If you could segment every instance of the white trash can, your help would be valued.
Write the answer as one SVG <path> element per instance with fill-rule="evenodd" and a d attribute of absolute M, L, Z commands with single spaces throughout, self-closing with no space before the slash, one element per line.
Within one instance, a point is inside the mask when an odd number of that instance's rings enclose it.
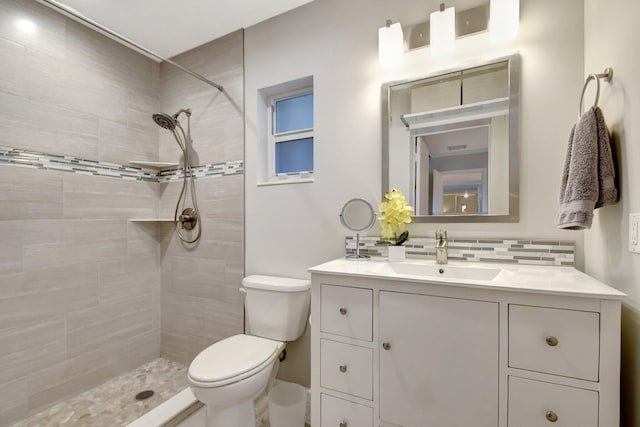
<path fill-rule="evenodd" d="M 294 383 L 282 382 L 278 382 L 268 394 L 268 399 L 270 427 L 304 427 L 305 423 L 306 395 L 307 397 L 306 389 L 300 385 Z"/>

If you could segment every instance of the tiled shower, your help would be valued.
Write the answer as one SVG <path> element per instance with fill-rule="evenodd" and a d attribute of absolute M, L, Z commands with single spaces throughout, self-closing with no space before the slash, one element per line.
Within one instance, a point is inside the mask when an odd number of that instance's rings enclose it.
<path fill-rule="evenodd" d="M 175 57 L 175 61 L 225 86 L 223 93 L 179 72 L 136 53 L 30 0 L 0 0 L 0 261 L 0 426 L 5 426 L 50 405 L 160 356 L 186 364 L 208 344 L 242 330 L 242 301 L 237 289 L 244 272 L 243 133 L 243 32 L 237 32 Z M 180 180 L 150 179 L 95 173 L 103 162 L 128 168 L 131 160 L 179 162 L 180 151 L 169 134 L 155 126 L 150 115 L 158 111 L 172 112 L 185 107 L 192 108 L 193 165 L 212 165 L 232 172 L 202 174 L 196 181 L 204 235 L 196 245 L 186 246 L 177 241 L 171 223 L 132 223 L 130 218 L 170 218 L 181 186 Z M 20 19 L 30 19 L 37 24 L 33 33 L 22 32 L 14 23 Z M 55 156 L 66 156 L 71 161 L 61 167 Z"/>

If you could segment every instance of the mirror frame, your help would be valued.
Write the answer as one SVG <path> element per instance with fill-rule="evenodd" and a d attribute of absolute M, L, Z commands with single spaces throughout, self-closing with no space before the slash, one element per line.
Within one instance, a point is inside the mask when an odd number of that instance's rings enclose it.
<path fill-rule="evenodd" d="M 350 231 L 358 233 L 367 231 L 372 228 L 375 223 L 377 219 L 376 213 L 372 205 L 367 200 L 360 198 L 354 198 L 349 200 L 344 204 L 340 214 L 340 221 L 343 227 Z M 370 210 L 372 215 L 370 222 L 366 225 L 360 228 L 353 228 L 345 222 L 344 215 L 346 210 L 352 203 L 360 202 L 367 206 Z"/>
<path fill-rule="evenodd" d="M 419 215 L 413 217 L 414 222 L 425 223 L 479 223 L 502 222 L 519 222 L 519 216 L 519 122 L 520 70 L 520 58 L 519 53 L 507 56 L 486 60 L 480 60 L 467 63 L 460 67 L 438 71 L 433 73 L 403 80 L 384 83 L 381 88 L 382 124 L 382 195 L 391 190 L 389 186 L 389 131 L 390 93 L 392 86 L 403 85 L 416 81 L 435 77 L 468 69 L 508 61 L 509 126 L 509 214 L 479 214 L 457 215 Z"/>

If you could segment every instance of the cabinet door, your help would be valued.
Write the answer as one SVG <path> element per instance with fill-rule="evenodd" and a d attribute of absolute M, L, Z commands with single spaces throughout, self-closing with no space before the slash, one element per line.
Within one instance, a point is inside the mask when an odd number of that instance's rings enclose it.
<path fill-rule="evenodd" d="M 418 295 L 382 291 L 380 295 L 379 335 L 380 339 L 380 417 L 383 421 L 407 427 L 498 427 L 498 392 L 499 310 L 498 303 Z"/>

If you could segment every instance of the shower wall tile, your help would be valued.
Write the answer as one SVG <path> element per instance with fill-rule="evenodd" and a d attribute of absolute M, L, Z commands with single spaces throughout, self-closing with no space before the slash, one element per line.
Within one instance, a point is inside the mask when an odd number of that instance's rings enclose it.
<path fill-rule="evenodd" d="M 151 114 L 160 109 L 158 64 L 64 17 L 35 1 L 1 0 L 0 5 L 0 167 L 0 367 L 0 427 L 4 427 L 55 402 L 78 393 L 157 357 L 160 352 L 160 227 L 128 222 L 133 216 L 155 217 L 158 211 L 159 189 L 156 172 L 122 167 L 132 160 L 158 160 L 158 127 L 151 121 Z M 16 30 L 15 19 L 26 16 L 37 24 L 37 31 L 30 35 Z"/>
<path fill-rule="evenodd" d="M 224 260 L 220 260 L 185 256 L 172 256 L 162 264 L 162 288 L 165 293 L 170 294 L 179 294 L 185 296 L 215 300 L 216 299 L 225 299 L 226 291 L 225 276 L 225 264 Z M 189 280 L 183 280 L 181 279 L 188 276 Z"/>
<path fill-rule="evenodd" d="M 51 55 L 60 58 L 64 57 L 65 51 L 65 38 L 67 19 L 47 8 L 39 5 L 35 2 L 28 2 L 21 0 L 4 0 L 0 5 L 0 38 L 18 43 L 30 49 Z M 27 17 L 33 21 L 38 31 L 34 34 L 21 31 L 15 24 L 16 20 Z"/>
<path fill-rule="evenodd" d="M 215 342 L 243 331 L 243 300 L 239 290 L 244 272 L 244 245 L 243 182 L 242 175 L 196 180 L 203 229 L 202 237 L 195 248 L 188 248 L 177 240 L 174 232 L 161 235 L 162 282 L 161 299 L 161 328 L 162 332 L 161 351 L 163 356 L 187 364 L 203 349 Z M 177 196 L 175 189 L 177 183 L 161 184 L 165 189 L 160 200 L 160 212 L 172 211 Z"/>
<path fill-rule="evenodd" d="M 236 218 L 223 219 L 217 218 L 206 218 L 202 220 L 207 222 L 209 229 L 207 235 L 211 234 L 216 237 L 212 239 L 203 240 L 199 248 L 202 254 L 213 259 L 218 259 L 223 260 L 227 263 L 240 263 L 244 262 L 244 220 Z"/>
<path fill-rule="evenodd" d="M 25 269 L 36 269 L 51 268 L 62 265 L 70 265 L 75 263 L 90 262 L 96 262 L 107 259 L 116 259 L 126 253 L 126 237 L 110 237 L 93 241 L 69 242 L 34 244 L 30 243 L 25 245 L 24 252 L 24 259 L 23 264 Z"/>
<path fill-rule="evenodd" d="M 98 118 L 86 113 L 67 110 L 62 107 L 0 92 L 0 128 L 4 129 L 1 137 L 2 145 L 65 155 L 71 155 L 88 159 L 96 159 L 98 155 Z"/>
<path fill-rule="evenodd" d="M 81 287 L 96 282 L 98 278 L 98 264 L 91 262 L 86 263 L 56 266 L 51 268 L 34 270 L 27 270 L 20 274 L 20 287 L 16 291 L 14 295 L 3 294 L 3 297 L 35 294 L 57 290 L 69 289 Z"/>
<path fill-rule="evenodd" d="M 141 366 L 149 361 L 160 357 L 160 342 L 161 338 L 159 325 L 152 330 L 130 338 L 129 340 L 128 351 L 129 370 L 132 370 Z"/>
<path fill-rule="evenodd" d="M 102 220 L 92 220 L 80 221 L 73 219 L 50 219 L 46 220 L 37 220 L 31 221 L 25 224 L 24 237 L 25 247 L 39 246 L 48 244 L 73 245 L 102 240 L 121 239 L 126 239 L 127 235 L 127 229 L 125 221 L 108 219 Z"/>
<path fill-rule="evenodd" d="M 4 295 L 4 292 L 11 286 L 11 281 L 7 279 L 3 279 L 5 276 L 21 272 L 22 270 L 23 252 L 22 254 L 25 222 L 21 220 L 7 221 L 0 220 L 0 236 L 2 236 L 2 244 L 0 244 L 0 295 Z"/>
<path fill-rule="evenodd" d="M 24 377 L 32 372 L 37 371 L 58 363 L 64 362 L 66 358 L 65 333 L 64 320 L 60 317 L 49 321 L 27 326 L 0 330 L 0 364 L 3 368 L 0 372 L 0 384 L 19 378 Z"/>
<path fill-rule="evenodd" d="M 153 157 L 146 159 L 152 161 L 158 159 L 158 138 L 161 130 L 152 119 L 152 114 L 158 111 L 160 107 L 159 95 L 156 91 L 149 94 L 133 91 L 129 93 L 128 106 L 127 125 L 137 129 L 146 130 L 148 133 L 153 135 L 154 149 Z M 159 66 L 154 66 L 153 71 L 155 76 L 153 80 L 157 84 L 158 78 Z M 135 160 L 135 158 L 128 158 L 131 160 Z"/>
<path fill-rule="evenodd" d="M 127 236 L 127 256 L 133 257 L 152 258 L 156 261 L 158 266 L 160 261 L 159 256 L 160 255 L 158 242 L 161 230 L 164 230 L 163 224 L 158 225 L 153 223 L 133 222 L 127 222 L 126 230 Z M 169 231 L 173 230 L 173 224 L 165 224 Z M 155 187 L 159 188 L 159 184 Z"/>
<path fill-rule="evenodd" d="M 151 295 L 130 298 L 102 303 L 98 306 L 66 315 L 67 325 L 67 357 L 72 358 L 86 353 L 94 349 L 100 349 L 118 343 L 128 344 L 129 339 L 137 335 L 151 330 L 153 317 L 151 306 Z"/>
<path fill-rule="evenodd" d="M 28 376 L 28 398 L 29 412 L 34 413 L 39 408 L 45 407 L 76 394 L 78 390 L 86 390 L 96 386 L 128 370 L 128 353 L 126 343 L 118 343 L 107 347 L 85 353 L 77 357 L 71 358 L 62 363 L 51 366 Z"/>
<path fill-rule="evenodd" d="M 37 175 L 25 168 L 15 167 L 0 167 L 0 220 L 22 220 L 46 218 L 62 218 L 62 177 L 59 173 L 48 171 L 43 171 L 43 175 Z"/>
<path fill-rule="evenodd" d="M 99 150 L 99 157 L 100 161 L 117 163 L 123 160 L 137 160 L 141 159 L 150 161 L 157 160 L 158 152 L 158 134 L 156 129 L 138 127 L 129 123 L 126 124 L 100 119 L 98 128 Z M 151 120 L 151 115 L 147 114 L 144 120 L 156 126 Z M 146 111 L 154 111 L 150 109 Z"/>
<path fill-rule="evenodd" d="M 215 163 L 243 159 L 243 118 L 243 34 L 241 30 L 172 58 L 177 62 L 221 85 L 226 89 L 222 92 L 165 64 L 160 64 L 161 85 L 160 94 L 162 111 L 170 113 L 186 107 L 192 109 L 192 135 L 195 164 Z M 180 150 L 167 132 L 161 132 L 159 148 L 160 158 L 167 161 L 180 158 Z M 181 123 L 186 127 L 186 120 L 181 119 Z M 227 150 L 231 156 L 226 156 Z"/>
<path fill-rule="evenodd" d="M 110 218 L 128 219 L 133 218 L 156 218 L 156 197 L 154 193 L 155 183 L 151 183 L 115 178 L 89 179 L 85 176 L 80 174 L 65 174 L 63 180 L 64 218 L 87 218 L 91 219 Z"/>
<path fill-rule="evenodd" d="M 0 323 L 3 329 L 7 328 L 27 326 L 60 318 L 66 313 L 98 305 L 98 295 L 99 291 L 97 283 L 89 283 L 78 286 L 50 290 L 34 293 L 29 293 L 17 296 L 0 299 Z"/>
<path fill-rule="evenodd" d="M 0 6 L 0 145 L 36 153 L 3 151 L 0 161 L 0 418 L 1 427 L 149 361 L 160 354 L 186 364 L 204 347 L 243 330 L 243 297 L 237 290 L 244 275 L 243 138 L 243 32 L 239 31 L 179 56 L 176 60 L 226 87 L 223 93 L 170 67 L 162 66 L 34 2 L 2 0 Z M 175 236 L 172 224 L 128 223 L 130 217 L 172 216 L 181 183 L 177 171 L 158 173 L 123 167 L 131 160 L 180 160 L 181 154 L 170 134 L 158 128 L 149 117 L 156 111 L 172 112 L 183 107 L 192 108 L 193 164 L 204 165 L 195 172 L 204 229 L 198 245 L 183 245 Z M 38 24 L 37 34 L 28 36 L 15 30 L 14 18 L 26 15 Z M 16 165 L 29 158 L 29 168 Z"/>
<path fill-rule="evenodd" d="M 122 163 L 132 159 L 158 160 L 157 131 L 150 118 L 151 112 L 158 110 L 159 64 L 85 27 L 33 2 L 6 1 L 1 4 L 0 35 L 0 108 L 3 118 L 0 123 L 6 131 L 2 135 L 3 145 L 84 158 Z M 15 19 L 25 16 L 35 21 L 38 30 L 29 36 L 16 29 Z M 122 128 L 112 129 L 119 124 Z"/>
<path fill-rule="evenodd" d="M 184 245 L 177 239 L 171 225 L 160 225 L 161 291 L 161 352 L 163 356 L 187 364 L 203 349 L 212 343 L 243 331 L 243 305 L 241 295 L 238 291 L 244 272 L 244 179 L 242 174 L 195 180 L 203 229 L 202 236 L 197 245 Z M 173 58 L 179 63 L 224 86 L 225 91 L 221 92 L 164 64 L 160 65 L 160 88 L 161 110 L 171 113 L 185 107 L 192 109 L 191 130 L 193 142 L 192 164 L 203 164 L 242 161 L 244 156 L 243 96 L 243 32 L 239 31 Z M 173 217 L 175 205 L 183 183 L 173 181 L 169 183 L 160 182 L 159 217 Z M 167 161 L 181 160 L 181 153 L 171 135 L 165 131 L 159 131 L 159 159 Z M 180 122 L 186 129 L 187 121 L 183 115 Z"/>
<path fill-rule="evenodd" d="M 12 41 L 0 38 L 0 91 L 12 94 L 18 94 L 22 87 L 22 73 L 24 60 L 25 50 L 23 46 Z"/>
<path fill-rule="evenodd" d="M 87 69 L 101 81 L 105 80 L 138 93 L 157 96 L 158 90 L 158 64 L 154 61 L 93 31 L 89 31 L 82 25 L 71 20 L 67 25 L 67 42 L 65 46 L 65 60 L 71 64 L 77 64 Z M 124 107 L 120 105 L 120 110 Z"/>
<path fill-rule="evenodd" d="M 157 289 L 160 278 L 159 265 L 157 257 L 150 257 L 144 258 L 138 257 L 132 258 L 128 257 L 100 263 L 99 268 L 100 298 L 101 303 L 105 303 L 113 300 L 117 300 L 126 297 L 131 298 L 139 296 L 149 296 Z"/>
<path fill-rule="evenodd" d="M 11 382 L 0 384 L 0 421 L 4 425 L 10 425 L 24 417 L 22 415 L 28 411 L 28 396 L 26 379 L 21 378 Z"/>

